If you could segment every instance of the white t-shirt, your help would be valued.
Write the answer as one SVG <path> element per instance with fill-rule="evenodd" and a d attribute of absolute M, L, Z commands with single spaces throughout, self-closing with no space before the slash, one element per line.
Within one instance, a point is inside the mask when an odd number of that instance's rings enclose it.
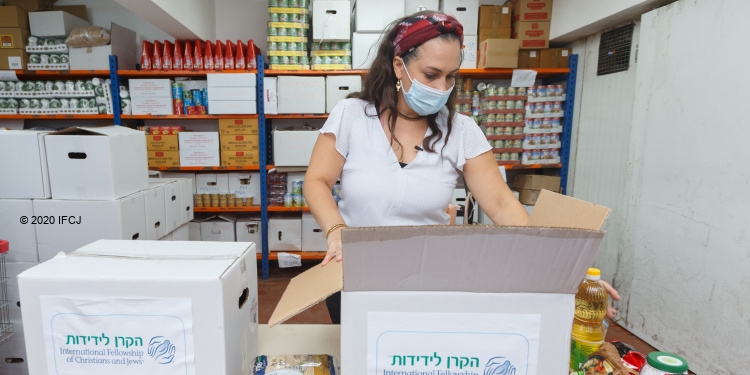
<path fill-rule="evenodd" d="M 359 99 L 346 99 L 338 102 L 320 131 L 336 135 L 336 150 L 346 159 L 341 176 L 341 199 L 339 203 L 340 213 L 348 226 L 355 227 L 449 224 L 449 216 L 444 212 L 450 203 L 461 171 L 466 161 L 490 150 L 490 146 L 479 126 L 467 116 L 456 114 L 451 135 L 443 150 L 447 129 L 446 120 L 448 111 L 444 108 L 439 115 L 437 121 L 443 132 L 443 138 L 434 145 L 435 152 L 419 151 L 415 159 L 402 168 L 386 136 L 373 104 Z M 425 138 L 433 132 L 428 129 Z"/>

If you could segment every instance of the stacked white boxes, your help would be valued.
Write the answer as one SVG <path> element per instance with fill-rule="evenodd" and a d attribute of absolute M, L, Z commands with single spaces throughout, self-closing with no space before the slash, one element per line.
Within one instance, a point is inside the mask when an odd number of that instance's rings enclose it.
<path fill-rule="evenodd" d="M 224 73 L 222 74 L 207 74 L 208 94 L 208 114 L 257 114 L 257 90 L 256 75 L 253 73 Z"/>
<path fill-rule="evenodd" d="M 129 85 L 131 100 L 131 111 L 133 115 L 170 115 L 174 114 L 174 108 L 172 94 L 172 81 L 168 79 L 129 79 Z"/>
<path fill-rule="evenodd" d="M 219 132 L 179 132 L 178 137 L 180 156 L 180 165 L 184 167 L 187 166 L 220 166 L 220 159 Z"/>
<path fill-rule="evenodd" d="M 316 70 L 347 70 L 352 68 L 352 60 L 350 1 L 334 0 L 318 0 L 313 2 L 312 21 L 311 69 Z"/>

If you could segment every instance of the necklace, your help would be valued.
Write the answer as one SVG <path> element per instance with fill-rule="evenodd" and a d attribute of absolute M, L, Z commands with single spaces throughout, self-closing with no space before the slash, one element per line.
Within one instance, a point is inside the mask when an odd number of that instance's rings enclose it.
<path fill-rule="evenodd" d="M 398 116 L 411 121 L 419 120 L 425 117 L 426 116 L 421 116 L 413 117 L 407 116 L 403 114 L 399 111 L 397 111 Z"/>

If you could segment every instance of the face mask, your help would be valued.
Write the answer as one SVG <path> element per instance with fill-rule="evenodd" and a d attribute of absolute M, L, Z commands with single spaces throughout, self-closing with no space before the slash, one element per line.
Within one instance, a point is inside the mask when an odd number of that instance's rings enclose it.
<path fill-rule="evenodd" d="M 444 107 L 447 102 L 453 88 L 453 85 L 449 90 L 444 91 L 427 86 L 411 78 L 404 64 L 404 69 L 412 84 L 408 92 L 404 91 L 404 97 L 408 106 L 418 114 L 421 116 L 425 116 L 434 114 Z"/>

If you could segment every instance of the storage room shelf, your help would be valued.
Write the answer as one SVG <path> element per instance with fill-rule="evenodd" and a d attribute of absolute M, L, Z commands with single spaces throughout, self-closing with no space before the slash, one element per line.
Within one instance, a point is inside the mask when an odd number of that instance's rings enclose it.
<path fill-rule="evenodd" d="M 326 252 L 320 251 L 321 252 L 315 251 L 283 251 L 284 253 L 298 255 L 300 256 L 302 260 L 323 260 L 325 256 Z M 278 260 L 278 252 L 269 251 L 268 260 Z M 256 256 L 256 260 L 261 260 L 263 255 L 259 252 Z"/>
<path fill-rule="evenodd" d="M 296 207 L 275 206 L 269 205 L 268 207 L 268 211 L 271 212 L 309 212 L 309 207 L 300 207 L 294 206 Z"/>
<path fill-rule="evenodd" d="M 111 71 L 107 70 L 18 70 L 14 72 L 18 78 L 22 80 L 25 79 L 44 79 L 63 78 L 68 79 L 70 78 L 81 77 L 104 76 L 109 77 Z"/>
<path fill-rule="evenodd" d="M 260 167 L 257 165 L 251 165 L 247 166 L 230 166 L 208 167 L 203 167 L 199 166 L 195 167 L 149 167 L 149 170 L 160 171 L 259 171 Z M 267 165 L 266 170 L 271 170 L 275 166 Z"/>
<path fill-rule="evenodd" d="M 148 70 L 144 71 L 134 70 L 118 70 L 118 75 L 125 78 L 148 77 L 172 77 L 195 76 L 205 76 L 208 74 L 235 73 L 257 73 L 257 70 Z"/>
<path fill-rule="evenodd" d="M 505 165 L 506 169 L 534 169 L 557 168 L 561 168 L 563 164 L 559 163 L 554 163 L 550 164 L 536 164 L 524 165 L 520 164 L 512 165 Z M 503 161 L 499 161 L 497 165 L 502 165 Z"/>
<path fill-rule="evenodd" d="M 269 119 L 327 119 L 329 115 L 327 114 L 288 114 L 268 115 L 267 113 L 266 118 Z"/>
<path fill-rule="evenodd" d="M 112 120 L 114 119 L 113 115 L 103 115 L 97 114 L 83 115 L 61 114 L 40 115 L 24 114 L 13 114 L 9 115 L 0 115 L 0 119 L 7 120 L 13 119 L 44 120 L 60 120 L 64 119 L 71 120 Z"/>
<path fill-rule="evenodd" d="M 228 207 L 194 207 L 194 212 L 199 213 L 199 212 L 210 213 L 235 212 L 260 212 L 261 210 L 260 205 L 254 205 L 252 206 Z"/>
<path fill-rule="evenodd" d="M 324 70 L 269 70 L 264 71 L 265 76 L 282 76 L 286 75 L 303 76 L 315 76 L 338 75 L 363 75 L 367 74 L 368 70 L 330 70 L 332 71 Z"/>
<path fill-rule="evenodd" d="M 496 79 L 511 78 L 515 69 L 463 69 L 465 70 L 460 70 L 459 75 L 465 78 L 473 78 Z M 543 68 L 541 69 L 524 69 L 527 70 L 533 70 L 537 71 L 537 78 L 546 78 L 570 73 L 570 68 Z"/>
<path fill-rule="evenodd" d="M 120 117 L 124 120 L 203 120 L 210 119 L 208 120 L 225 119 L 252 118 L 258 118 L 258 114 L 238 114 L 226 115 L 208 114 L 206 115 L 123 115 Z"/>

